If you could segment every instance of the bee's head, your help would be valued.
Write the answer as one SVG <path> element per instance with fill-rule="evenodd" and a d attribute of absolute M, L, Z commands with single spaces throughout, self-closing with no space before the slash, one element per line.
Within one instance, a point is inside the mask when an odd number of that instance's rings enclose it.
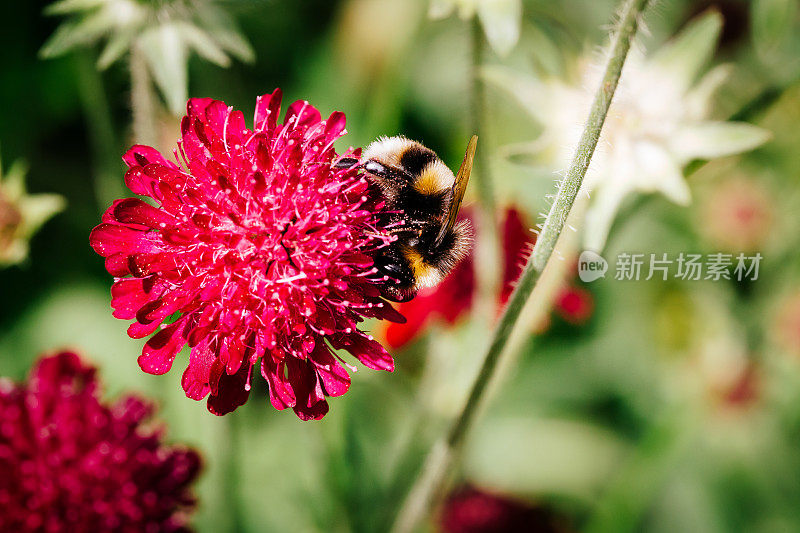
<path fill-rule="evenodd" d="M 400 136 L 382 137 L 372 143 L 364 152 L 364 159 L 375 161 L 384 165 L 401 170 L 406 174 L 411 186 L 420 193 L 426 195 L 436 195 L 450 190 L 455 182 L 455 178 L 453 173 L 434 152 L 420 143 Z"/>

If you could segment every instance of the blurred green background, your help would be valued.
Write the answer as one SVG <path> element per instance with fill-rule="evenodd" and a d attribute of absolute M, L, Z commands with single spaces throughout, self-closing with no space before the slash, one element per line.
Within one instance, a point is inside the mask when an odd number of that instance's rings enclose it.
<path fill-rule="evenodd" d="M 611 259 L 621 252 L 664 253 L 760 252 L 764 256 L 758 281 L 616 281 L 612 275 L 584 285 L 569 268 L 567 285 L 578 287 L 591 306 L 590 315 L 574 321 L 556 312 L 528 338 L 468 440 L 456 481 L 517 499 L 544 510 L 565 531 L 800 531 L 800 177 L 800 27 L 794 0 L 663 0 L 650 10 L 639 50 L 654 50 L 709 7 L 722 14 L 722 34 L 709 65 L 731 64 L 731 72 L 713 98 L 709 115 L 719 121 L 733 117 L 768 129 L 772 139 L 753 152 L 684 166 L 693 202 L 684 208 L 656 195 L 629 196 L 614 223 L 604 256 Z M 101 72 L 94 68 L 102 47 L 88 44 L 47 60 L 38 54 L 64 17 L 43 15 L 47 1 L 0 3 L 0 151 L 5 171 L 17 160 L 28 162 L 27 191 L 62 195 L 67 205 L 31 239 L 28 259 L 0 271 L 0 375 L 22 379 L 38 354 L 73 346 L 98 365 L 109 396 L 136 390 L 155 399 L 170 440 L 195 445 L 206 458 L 193 525 L 200 531 L 386 531 L 426 451 L 456 411 L 478 367 L 490 326 L 480 313 L 465 314 L 452 325 L 433 316 L 415 340 L 393 350 L 399 367 L 393 374 L 359 370 L 347 395 L 331 400 L 331 411 L 321 422 L 302 422 L 269 406 L 265 385 L 258 383 L 247 405 L 221 419 L 207 413 L 204 405 L 185 398 L 179 384 L 180 361 L 168 376 L 146 376 L 135 363 L 144 341 L 126 338 L 126 324 L 111 317 L 108 275 L 88 244 L 88 234 L 112 198 L 123 194 L 121 153 L 132 141 L 128 57 Z M 364 146 L 379 135 L 405 134 L 436 150 L 451 167 L 457 167 L 475 123 L 471 94 L 472 23 L 455 16 L 433 21 L 423 0 L 232 0 L 216 4 L 236 21 L 254 53 L 252 62 L 233 60 L 226 69 L 191 54 L 188 63 L 188 95 L 215 97 L 250 114 L 257 96 L 282 87 L 286 101 L 308 99 L 326 115 L 337 109 L 347 113 L 349 133 L 338 146 Z M 479 63 L 506 66 L 542 79 L 574 80 L 579 57 L 597 58 L 617 4 L 608 0 L 522 1 L 520 42 L 504 57 L 487 45 Z M 500 207 L 517 207 L 532 225 L 547 208 L 558 168 L 539 157 L 507 148 L 534 139 L 547 125 L 537 125 L 509 93 L 490 84 L 485 90 L 481 145 Z M 161 150 L 170 150 L 178 134 L 178 121 L 159 96 L 158 137 Z"/>

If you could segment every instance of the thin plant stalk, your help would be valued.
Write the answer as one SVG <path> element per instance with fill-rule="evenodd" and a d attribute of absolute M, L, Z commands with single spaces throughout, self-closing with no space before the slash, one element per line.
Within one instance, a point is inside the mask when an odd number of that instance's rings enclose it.
<path fill-rule="evenodd" d="M 445 492 L 451 471 L 465 436 L 475 419 L 490 381 L 526 303 L 541 273 L 550 260 L 581 186 L 601 133 L 603 124 L 619 81 L 624 63 L 639 24 L 639 18 L 650 0 L 626 0 L 618 23 L 601 83 L 595 94 L 588 119 L 566 175 L 561 184 L 536 245 L 512 294 L 492 338 L 481 368 L 464 405 L 444 439 L 437 442 L 432 449 L 417 481 L 411 490 L 399 513 L 393 528 L 393 533 L 408 533 L 415 530 L 426 516 L 433 505 Z"/>
<path fill-rule="evenodd" d="M 487 156 L 486 143 L 486 95 L 485 84 L 480 74 L 486 45 L 484 32 L 476 15 L 470 22 L 471 57 L 470 80 L 470 126 L 473 134 L 479 137 L 479 146 L 475 155 L 473 178 L 478 198 L 478 205 L 475 254 L 477 297 L 475 308 L 475 316 L 481 320 L 488 321 L 495 316 L 495 301 L 498 290 L 499 273 L 498 268 L 500 255 L 496 216 L 496 195 Z"/>
<path fill-rule="evenodd" d="M 143 53 L 137 44 L 133 44 L 130 51 L 131 103 L 133 122 L 133 139 L 135 143 L 151 146 L 157 146 L 158 140 L 156 112 L 157 108 L 157 100 L 154 92 L 153 83 Z"/>
<path fill-rule="evenodd" d="M 481 75 L 480 75 L 486 43 L 484 34 L 477 16 L 470 21 L 471 54 L 470 85 L 470 117 L 472 132 L 482 139 L 485 134 L 486 100 L 485 84 Z M 482 210 L 493 215 L 496 211 L 495 191 L 488 167 L 488 161 L 485 155 L 485 150 L 477 150 L 474 165 L 476 171 L 474 179 L 480 205 Z"/>
<path fill-rule="evenodd" d="M 112 121 L 110 107 L 106 95 L 102 79 L 95 66 L 95 59 L 89 51 L 83 51 L 75 55 L 78 91 L 85 116 L 94 169 L 94 180 L 93 187 L 98 210 L 102 209 L 116 199 L 124 195 L 122 182 L 119 178 L 121 163 L 117 155 L 119 148 Z"/>
<path fill-rule="evenodd" d="M 241 486 L 243 473 L 241 461 L 243 432 L 242 428 L 244 422 L 241 418 L 246 414 L 240 411 L 231 413 L 226 416 L 228 428 L 227 435 L 227 448 L 224 452 L 225 456 L 224 473 L 226 507 L 230 510 L 230 530 L 236 532 L 245 531 L 245 514 L 241 494 Z"/>

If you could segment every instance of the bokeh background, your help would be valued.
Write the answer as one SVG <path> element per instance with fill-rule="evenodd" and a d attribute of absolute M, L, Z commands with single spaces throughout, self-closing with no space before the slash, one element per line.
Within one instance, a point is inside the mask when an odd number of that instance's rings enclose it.
<path fill-rule="evenodd" d="M 494 266 L 475 260 L 419 305 L 406 308 L 415 326 L 396 331 L 375 323 L 371 329 L 391 345 L 399 368 L 392 374 L 357 371 L 349 394 L 331 401 L 331 411 L 321 422 L 305 422 L 269 406 L 264 383 L 258 383 L 247 405 L 220 419 L 184 396 L 179 383 L 180 361 L 168 376 L 146 376 L 135 363 L 144 341 L 126 337 L 126 323 L 110 317 L 110 277 L 88 245 L 88 234 L 111 199 L 123 195 L 121 153 L 132 143 L 129 60 L 125 55 L 102 72 L 95 66 L 105 40 L 68 47 L 50 58 L 40 52 L 66 17 L 44 14 L 47 1 L 0 3 L 0 147 L 5 175 L 21 174 L 25 163 L 28 193 L 61 195 L 64 206 L 31 239 L 27 258 L 0 271 L 0 375 L 22 380 L 37 355 L 60 348 L 76 348 L 99 367 L 109 397 L 136 390 L 156 400 L 169 440 L 197 446 L 205 460 L 193 525 L 200 531 L 386 531 L 427 450 L 458 409 L 478 367 L 496 312 L 477 305 L 472 286 L 483 270 L 497 273 L 521 264 L 529 229 L 540 221 L 563 165 L 532 142 L 549 128 L 536 119 L 538 106 L 555 114 L 572 112 L 547 99 L 522 102 L 512 83 L 486 78 L 481 106 L 474 103 L 475 33 L 491 27 L 492 11 L 482 13 L 482 26 L 461 16 L 430 18 L 428 0 L 232 0 L 214 4 L 239 26 L 239 34 L 251 47 L 223 68 L 195 53 L 188 56 L 188 96 L 213 96 L 250 114 L 257 96 L 282 87 L 286 100 L 307 99 L 325 113 L 345 111 L 349 132 L 339 147 L 366 145 L 377 136 L 401 133 L 434 148 L 451 167 L 459 165 L 468 137 L 479 124 L 485 174 L 493 176 L 499 243 L 507 246 Z M 528 324 L 486 410 L 466 442 L 462 466 L 453 474 L 460 492 L 428 525 L 432 530 L 465 531 L 475 513 L 522 516 L 523 531 L 800 531 L 800 162 L 800 25 L 794 0 L 662 0 L 650 10 L 636 49 L 647 56 L 700 17 L 720 22 L 704 72 L 725 63 L 726 75 L 709 101 L 707 116 L 716 120 L 734 119 L 758 125 L 770 135 L 757 149 L 726 157 L 680 163 L 693 200 L 678 206 L 661 194 L 629 194 L 618 211 L 603 256 L 613 259 L 619 253 L 762 253 L 758 281 L 617 281 L 612 274 L 590 284 L 578 281 L 574 266 L 579 243 L 563 252 L 561 279 L 550 298 L 555 308 Z M 599 60 L 617 4 L 606 0 L 524 0 L 519 21 L 520 39 L 508 46 L 506 28 L 484 45 L 476 61 L 534 81 L 557 80 L 581 88 L 581 65 Z M 168 151 L 179 134 L 179 118 L 169 111 L 171 94 L 157 92 L 157 143 Z M 0 201 L 0 244 L 6 245 L 19 217 L 2 217 L 11 200 Z M 493 496 L 471 503 L 464 490 Z M 475 215 L 475 186 L 466 199 Z"/>

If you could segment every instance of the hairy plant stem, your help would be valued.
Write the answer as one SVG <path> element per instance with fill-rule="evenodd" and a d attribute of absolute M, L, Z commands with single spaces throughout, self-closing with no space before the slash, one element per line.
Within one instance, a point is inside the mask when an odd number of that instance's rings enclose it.
<path fill-rule="evenodd" d="M 135 143 L 151 146 L 157 146 L 158 140 L 156 113 L 157 107 L 157 100 L 154 92 L 153 85 L 143 53 L 135 42 L 130 51 L 131 101 L 133 124 L 133 139 Z"/>
<path fill-rule="evenodd" d="M 417 480 L 402 507 L 393 528 L 393 533 L 408 533 L 415 530 L 428 513 L 433 504 L 441 498 L 447 488 L 450 472 L 465 436 L 475 419 L 490 381 L 516 324 L 540 274 L 550 260 L 584 178 L 601 133 L 602 127 L 621 74 L 623 66 L 639 23 L 639 18 L 650 0 L 626 0 L 614 37 L 602 80 L 595 94 L 588 119 L 565 178 L 561 183 L 556 197 L 535 247 L 515 288 L 495 330 L 481 368 L 464 405 L 444 439 L 434 445 Z"/>
<path fill-rule="evenodd" d="M 486 45 L 484 33 L 477 16 L 470 21 L 471 58 L 470 81 L 470 125 L 473 134 L 477 135 L 480 142 L 475 156 L 473 178 L 477 192 L 479 209 L 476 218 L 475 260 L 477 296 L 474 315 L 480 320 L 489 322 L 496 314 L 496 296 L 498 292 L 500 255 L 497 225 L 496 197 L 486 150 L 486 95 L 485 84 L 480 74 Z"/>

